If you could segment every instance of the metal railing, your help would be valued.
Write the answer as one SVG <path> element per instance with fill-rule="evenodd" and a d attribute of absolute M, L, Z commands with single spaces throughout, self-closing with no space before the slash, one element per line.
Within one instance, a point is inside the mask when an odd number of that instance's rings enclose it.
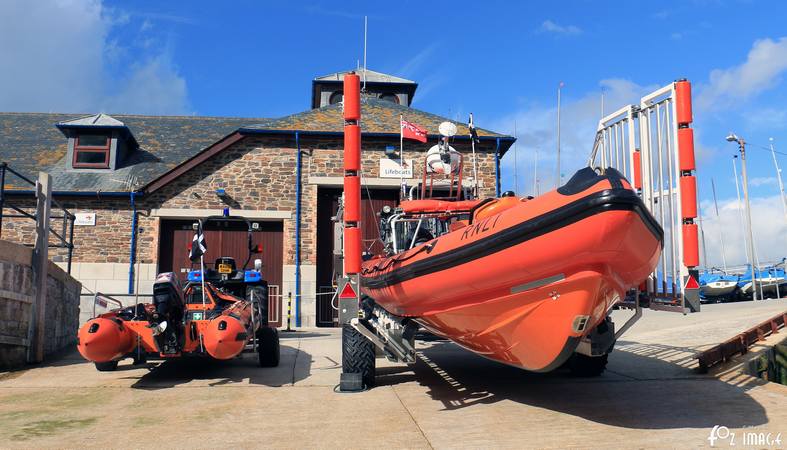
<path fill-rule="evenodd" d="M 278 323 L 281 319 L 282 297 L 280 286 L 276 285 L 268 285 L 268 322 Z"/>
<path fill-rule="evenodd" d="M 693 181 L 693 168 L 686 165 L 688 155 L 693 165 L 693 140 L 689 142 L 678 135 L 686 130 L 688 125 L 679 121 L 677 107 L 677 81 L 642 98 L 639 105 L 628 105 L 606 116 L 599 121 L 593 150 L 588 161 L 590 167 L 615 168 L 626 177 L 642 199 L 645 206 L 664 230 L 664 246 L 656 269 L 646 284 L 646 292 L 649 298 L 660 304 L 674 305 L 677 311 L 684 311 L 686 281 L 694 267 L 691 256 L 697 249 L 685 247 L 692 240 L 685 233 L 691 231 L 692 217 L 686 214 L 686 206 L 696 205 L 696 184 L 692 192 L 689 181 Z"/>
<path fill-rule="evenodd" d="M 12 203 L 10 199 L 6 194 L 8 190 L 6 189 L 7 175 L 12 175 L 16 177 L 26 184 L 34 188 L 35 193 L 38 182 L 31 180 L 25 176 L 8 166 L 7 161 L 0 163 L 0 238 L 2 238 L 3 222 L 7 219 L 30 219 L 35 223 L 38 219 L 37 211 L 30 213 L 18 205 Z M 49 226 L 48 233 L 56 238 L 57 244 L 49 244 L 48 248 L 66 248 L 68 252 L 67 255 L 67 271 L 70 275 L 73 253 L 73 239 L 75 215 L 70 212 L 53 198 L 51 198 L 51 204 L 55 206 L 60 211 L 61 215 L 57 216 L 50 216 L 50 219 L 54 219 L 61 220 L 61 226 L 59 232 Z M 5 208 L 8 208 L 16 212 L 16 214 L 5 214 Z M 34 244 L 28 243 L 23 243 L 23 245 L 34 247 Z M 49 242 L 49 236 L 47 236 L 47 242 Z"/>
<path fill-rule="evenodd" d="M 96 314 L 96 305 L 106 309 L 109 305 L 110 302 L 120 308 L 124 307 L 123 303 L 119 300 L 111 296 L 98 292 L 94 294 L 93 308 L 92 315 L 93 318 L 97 317 Z"/>
<path fill-rule="evenodd" d="M 787 326 L 787 311 L 768 319 L 757 325 L 718 345 L 704 351 L 695 357 L 698 361 L 700 372 L 705 373 L 712 367 L 725 363 L 738 355 L 743 355 L 748 352 L 750 347 L 754 346 L 758 342 L 764 341 L 770 335 L 779 333 L 779 330 Z"/>

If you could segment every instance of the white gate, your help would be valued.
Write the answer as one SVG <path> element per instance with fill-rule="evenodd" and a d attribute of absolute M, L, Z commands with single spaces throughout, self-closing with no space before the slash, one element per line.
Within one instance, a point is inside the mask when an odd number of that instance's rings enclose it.
<path fill-rule="evenodd" d="M 699 292 L 697 268 L 699 262 L 697 224 L 693 222 L 697 215 L 697 191 L 696 186 L 693 131 L 690 127 L 692 119 L 690 82 L 679 80 L 642 98 L 639 105 L 629 105 L 606 116 L 599 121 L 594 147 L 589 160 L 590 167 L 612 167 L 623 173 L 640 195 L 645 205 L 664 230 L 664 247 L 656 270 L 643 287 L 654 308 L 674 310 L 682 312 L 699 311 Z"/>

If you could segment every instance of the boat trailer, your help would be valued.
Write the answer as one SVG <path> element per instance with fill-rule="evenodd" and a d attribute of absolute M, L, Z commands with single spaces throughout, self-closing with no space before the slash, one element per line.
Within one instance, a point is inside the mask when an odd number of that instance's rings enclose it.
<path fill-rule="evenodd" d="M 588 167 L 612 167 L 632 181 L 632 186 L 664 231 L 664 249 L 656 270 L 643 284 L 634 289 L 615 308 L 633 310 L 634 314 L 616 332 L 609 318 L 581 340 L 576 350 L 580 355 L 597 356 L 609 353 L 617 339 L 642 317 L 642 306 L 685 314 L 700 311 L 698 275 L 699 256 L 698 252 L 697 199 L 692 122 L 691 89 L 688 80 L 678 80 L 642 98 L 640 104 L 624 107 L 600 119 Z M 351 72 L 345 76 L 343 112 L 345 122 L 344 171 L 344 193 L 336 219 L 341 238 L 334 255 L 343 268 L 341 276 L 337 277 L 339 321 L 343 328 L 343 371 L 339 386 L 341 391 L 357 391 L 373 386 L 374 380 L 374 354 L 381 354 L 393 361 L 415 363 L 414 337 L 419 325 L 410 319 L 394 316 L 361 296 L 360 283 L 361 260 L 360 193 L 361 147 L 359 77 Z M 351 366 L 363 359 L 362 367 Z"/>

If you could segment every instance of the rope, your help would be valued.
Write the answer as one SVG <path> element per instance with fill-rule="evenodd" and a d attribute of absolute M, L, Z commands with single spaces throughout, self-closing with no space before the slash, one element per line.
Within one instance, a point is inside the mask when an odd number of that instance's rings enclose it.
<path fill-rule="evenodd" d="M 364 275 L 370 274 L 376 272 L 381 272 L 388 269 L 392 265 L 397 262 L 404 262 L 412 258 L 421 252 L 427 250 L 431 251 L 434 246 L 434 242 L 433 244 L 421 245 L 415 249 L 417 250 L 406 256 L 404 256 L 407 252 L 402 253 L 394 257 L 389 258 L 381 263 L 383 264 L 375 265 L 368 269 L 364 268 L 361 273 Z"/>

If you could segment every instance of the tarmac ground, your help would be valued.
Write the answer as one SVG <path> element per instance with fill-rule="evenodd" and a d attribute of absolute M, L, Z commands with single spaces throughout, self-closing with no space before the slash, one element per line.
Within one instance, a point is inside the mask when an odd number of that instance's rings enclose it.
<path fill-rule="evenodd" d="M 282 334 L 282 361 L 278 368 L 259 368 L 252 353 L 225 363 L 196 359 L 186 359 L 135 366 L 128 359 L 114 372 L 98 372 L 74 350 L 45 365 L 0 374 L 0 448 L 154 448 L 256 448 L 693 448 L 710 446 L 708 438 L 714 426 L 729 427 L 737 448 L 744 447 L 743 433 L 782 434 L 782 445 L 758 445 L 758 449 L 787 447 L 787 387 L 742 374 L 733 366 L 719 373 L 697 374 L 693 355 L 787 309 L 787 299 L 726 304 L 703 305 L 703 313 L 688 315 L 646 310 L 644 316 L 617 344 L 605 373 L 598 378 L 578 379 L 563 371 L 537 375 L 483 359 L 445 340 L 418 341 L 418 361 L 411 366 L 378 360 L 377 387 L 364 393 L 344 394 L 333 392 L 341 370 L 340 332 L 336 329 L 311 329 Z M 784 331 L 767 340 L 769 345 L 787 338 Z M 629 313 L 621 310 L 612 316 L 621 324 Z M 715 441 L 716 448 L 729 446 L 729 439 Z"/>

